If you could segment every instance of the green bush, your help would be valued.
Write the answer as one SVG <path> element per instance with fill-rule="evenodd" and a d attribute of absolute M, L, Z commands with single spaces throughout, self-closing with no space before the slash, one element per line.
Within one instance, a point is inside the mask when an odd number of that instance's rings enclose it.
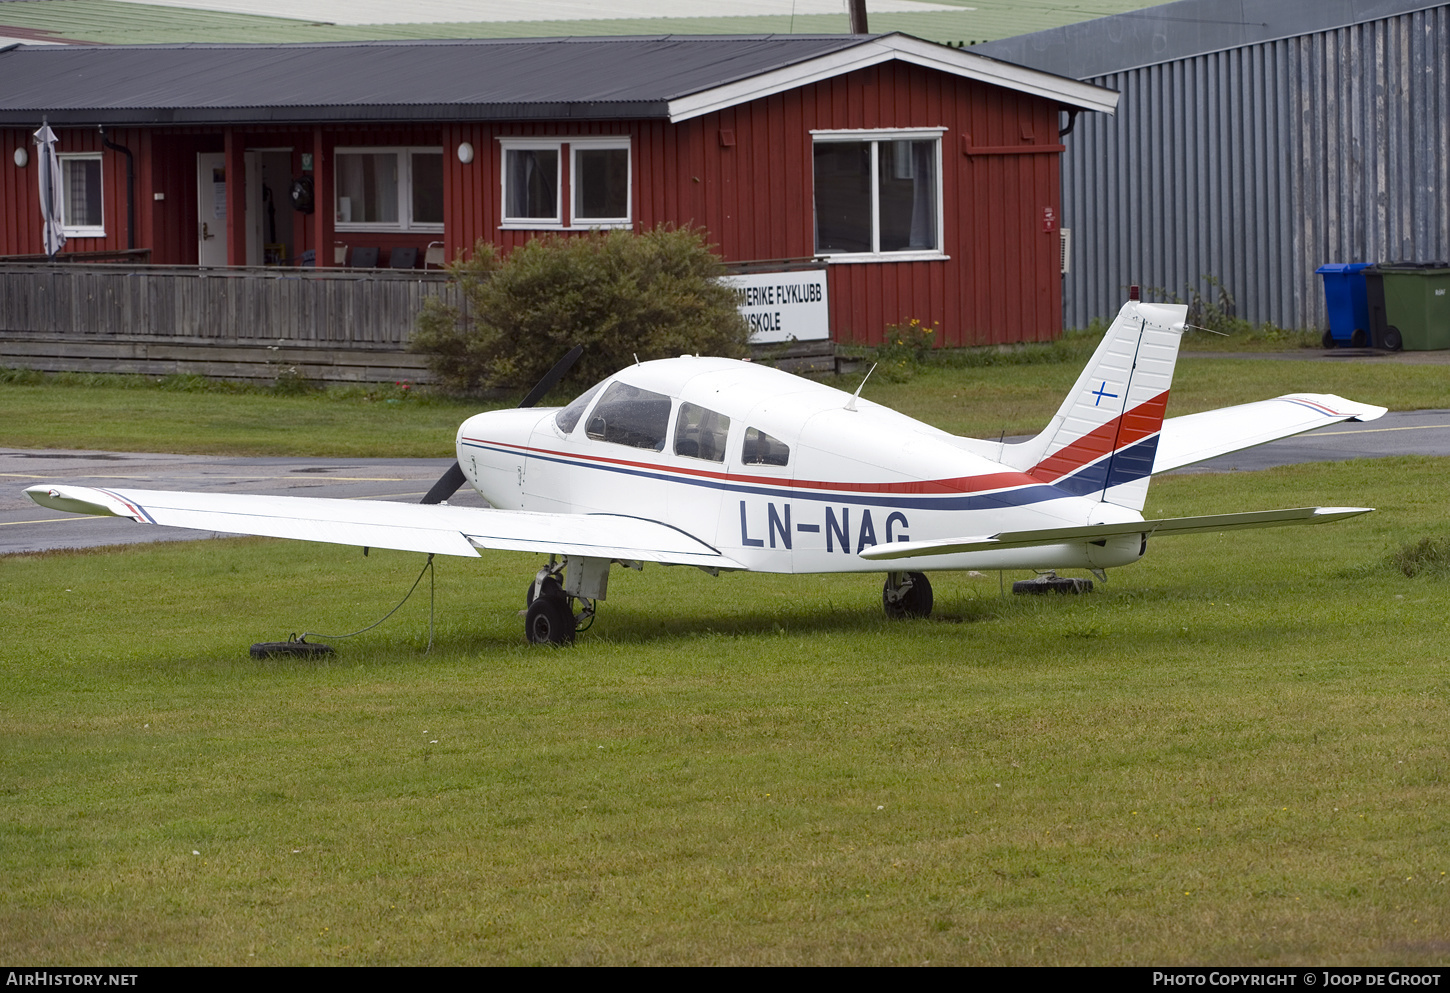
<path fill-rule="evenodd" d="M 563 382 L 574 390 L 597 381 L 635 361 L 692 353 L 740 357 L 747 354 L 748 327 L 737 312 L 733 292 L 717 280 L 724 270 L 697 230 L 661 227 L 638 235 L 624 230 L 537 238 L 511 251 L 505 259 L 494 245 L 479 241 L 470 259 L 453 264 L 451 271 L 466 297 L 463 311 L 430 299 L 409 347 L 430 356 L 430 366 L 446 388 L 468 390 L 482 387 L 531 388 L 572 345 L 584 345 L 584 353 Z"/>

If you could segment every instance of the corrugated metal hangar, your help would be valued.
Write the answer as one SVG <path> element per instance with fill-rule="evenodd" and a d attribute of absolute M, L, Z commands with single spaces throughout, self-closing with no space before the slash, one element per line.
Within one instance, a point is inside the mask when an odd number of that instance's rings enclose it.
<path fill-rule="evenodd" d="M 1315 269 L 1328 262 L 1432 261 L 1450 258 L 1450 3 L 1419 0 L 1182 0 L 1176 3 L 976 46 L 973 51 L 1118 90 L 1123 97 L 1117 116 L 1086 115 L 1067 139 L 1063 167 L 1063 225 L 1072 235 L 1064 289 L 1065 323 L 1074 327 L 1115 313 L 1129 282 L 1184 296 L 1190 287 L 1216 296 L 1210 276 L 1235 299 L 1239 316 L 1291 327 L 1325 327 L 1324 293 Z"/>

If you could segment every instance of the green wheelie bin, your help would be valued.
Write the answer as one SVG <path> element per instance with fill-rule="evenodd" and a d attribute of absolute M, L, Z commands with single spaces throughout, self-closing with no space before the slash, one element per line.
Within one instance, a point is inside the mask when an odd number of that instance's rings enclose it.
<path fill-rule="evenodd" d="M 1450 349 L 1450 262 L 1406 263 L 1377 264 L 1366 271 L 1370 322 L 1377 346 L 1391 350 L 1435 350 Z"/>

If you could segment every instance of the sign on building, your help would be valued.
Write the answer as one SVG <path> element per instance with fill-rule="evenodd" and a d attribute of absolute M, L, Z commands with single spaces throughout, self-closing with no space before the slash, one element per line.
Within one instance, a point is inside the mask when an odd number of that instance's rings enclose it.
<path fill-rule="evenodd" d="M 830 331 L 825 268 L 803 270 L 753 273 L 722 277 L 722 281 L 736 290 L 738 310 L 751 327 L 751 344 L 830 339 Z"/>

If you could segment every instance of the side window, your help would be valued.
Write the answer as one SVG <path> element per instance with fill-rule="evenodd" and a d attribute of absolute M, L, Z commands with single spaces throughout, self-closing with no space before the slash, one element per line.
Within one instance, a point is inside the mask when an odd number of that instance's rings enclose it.
<path fill-rule="evenodd" d="M 504 221 L 509 222 L 541 221 L 556 224 L 560 222 L 559 187 L 559 151 L 558 147 L 542 148 L 504 148 Z"/>
<path fill-rule="evenodd" d="M 690 403 L 682 403 L 676 422 L 674 450 L 676 455 L 723 463 L 725 456 L 725 445 L 731 419 L 724 415 Z"/>
<path fill-rule="evenodd" d="M 671 400 L 667 396 L 636 388 L 620 382 L 611 384 L 590 416 L 586 429 L 588 438 L 662 452 L 668 428 Z"/>
<path fill-rule="evenodd" d="M 884 255 L 887 262 L 892 253 L 930 255 L 940 252 L 943 241 L 941 193 L 941 156 L 942 132 L 934 128 L 913 132 L 889 131 L 813 131 L 814 211 L 817 255 Z"/>
<path fill-rule="evenodd" d="M 750 465 L 784 466 L 788 464 L 789 454 L 789 447 L 773 437 L 755 428 L 748 428 L 745 433 L 742 451 L 742 464 Z"/>
<path fill-rule="evenodd" d="M 63 220 L 64 233 L 68 236 L 81 237 L 95 237 L 104 236 L 102 188 L 102 161 L 100 155 L 63 155 L 60 159 L 62 168 Z"/>
<path fill-rule="evenodd" d="M 602 382 L 595 385 L 575 399 L 569 405 L 558 412 L 555 418 L 556 424 L 561 432 L 568 434 L 573 431 L 591 400 L 604 384 Z"/>

